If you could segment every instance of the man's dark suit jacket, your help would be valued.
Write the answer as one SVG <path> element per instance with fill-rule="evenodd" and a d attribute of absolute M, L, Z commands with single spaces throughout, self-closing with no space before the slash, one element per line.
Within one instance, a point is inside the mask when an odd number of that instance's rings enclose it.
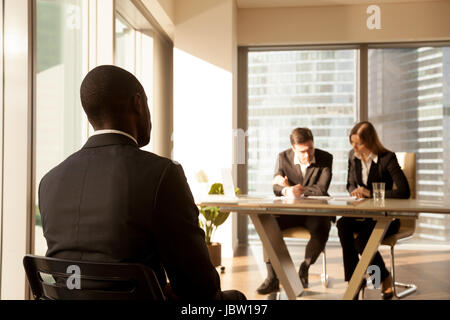
<path fill-rule="evenodd" d="M 378 154 L 377 162 L 372 162 L 367 181 L 367 185 L 362 182 L 362 165 L 361 160 L 355 157 L 353 149 L 349 152 L 348 169 L 348 174 L 347 189 L 350 193 L 359 186 L 363 186 L 370 191 L 372 197 L 372 182 L 385 182 L 385 198 L 402 198 L 406 199 L 410 197 L 410 190 L 408 182 L 398 162 L 396 155 L 392 152 L 386 152 Z M 396 184 L 397 188 L 393 191 L 393 184 Z"/>
<path fill-rule="evenodd" d="M 109 262 L 133 262 L 142 263 L 154 269 L 163 288 L 166 283 L 165 270 L 170 281 L 172 290 L 179 298 L 200 299 L 209 299 L 220 291 L 220 280 L 217 272 L 210 262 L 203 231 L 198 224 L 198 212 L 181 166 L 168 159 L 140 150 L 132 140 L 125 136 L 117 134 L 103 134 L 91 137 L 81 150 L 72 155 L 44 176 L 40 184 L 39 191 L 39 203 L 45 237 L 48 245 L 47 256 L 66 259 Z"/>
<path fill-rule="evenodd" d="M 294 152 L 291 148 L 279 153 L 277 163 L 273 177 L 280 175 L 283 177 L 287 176 L 291 186 L 298 184 L 304 185 L 305 189 L 304 196 L 324 196 L 328 195 L 327 191 L 331 182 L 332 174 L 332 168 L 333 156 L 329 153 L 316 148 L 314 153 L 315 163 L 313 163 L 307 168 L 305 177 L 303 177 L 300 166 L 294 164 Z M 284 187 L 274 184 L 273 189 L 276 196 L 282 196 L 281 192 Z"/>

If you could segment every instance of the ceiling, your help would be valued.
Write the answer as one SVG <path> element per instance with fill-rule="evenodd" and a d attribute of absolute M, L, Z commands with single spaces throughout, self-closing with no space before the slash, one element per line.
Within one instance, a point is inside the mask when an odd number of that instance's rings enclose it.
<path fill-rule="evenodd" d="M 373 0 L 237 0 L 237 4 L 238 8 L 259 8 L 282 7 L 295 7 L 318 6 L 348 5 L 366 5 L 375 4 Z M 376 4 L 390 3 L 419 2 L 424 2 L 439 1 L 437 0 L 376 0 Z"/>

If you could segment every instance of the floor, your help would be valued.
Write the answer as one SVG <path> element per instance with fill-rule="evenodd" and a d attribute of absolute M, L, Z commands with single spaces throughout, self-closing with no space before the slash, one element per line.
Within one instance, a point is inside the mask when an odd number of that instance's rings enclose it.
<path fill-rule="evenodd" d="M 397 281 L 404 282 L 413 282 L 418 288 L 416 292 L 402 299 L 445 300 L 450 300 L 450 250 L 431 249 L 421 250 L 400 247 L 395 251 Z M 220 267 L 217 268 L 221 277 L 222 290 L 236 289 L 242 291 L 249 300 L 259 300 L 272 299 L 273 296 L 256 294 L 256 289 L 264 279 L 266 275 L 265 266 L 263 262 L 261 244 L 253 244 L 246 247 L 240 247 L 233 258 L 223 258 L 222 263 L 225 268 L 224 272 L 220 273 Z M 327 268 L 329 280 L 328 289 L 321 284 L 322 262 L 322 255 L 311 267 L 309 273 L 309 288 L 305 290 L 302 299 L 326 300 L 341 300 L 347 285 L 343 277 L 342 254 L 340 246 L 336 245 L 327 245 Z M 304 251 L 304 245 L 289 245 L 288 247 L 297 270 L 301 262 Z M 365 292 L 365 300 L 380 300 L 380 290 L 372 289 Z M 379 249 L 385 260 L 386 266 L 390 269 L 390 251 L 387 247 Z"/>

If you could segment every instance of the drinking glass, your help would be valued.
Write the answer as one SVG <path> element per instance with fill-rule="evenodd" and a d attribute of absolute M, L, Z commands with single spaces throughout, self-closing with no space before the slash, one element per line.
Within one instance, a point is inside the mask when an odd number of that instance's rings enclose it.
<path fill-rule="evenodd" d="M 373 199 L 378 202 L 380 201 L 384 201 L 385 197 L 385 183 L 383 182 L 376 182 L 372 184 L 373 190 Z"/>

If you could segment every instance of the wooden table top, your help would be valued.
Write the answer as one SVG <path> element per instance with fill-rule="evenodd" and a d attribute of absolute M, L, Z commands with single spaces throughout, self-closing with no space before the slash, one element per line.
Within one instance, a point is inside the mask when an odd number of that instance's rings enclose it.
<path fill-rule="evenodd" d="M 283 197 L 265 197 L 239 196 L 235 198 L 231 198 L 226 196 L 215 195 L 205 197 L 196 203 L 200 206 L 217 206 L 225 208 L 239 208 L 243 210 L 248 209 L 274 210 L 278 209 L 282 210 L 305 209 L 317 210 L 350 211 L 381 213 L 398 212 L 417 213 L 424 212 L 429 213 L 450 214 L 450 200 L 436 201 L 432 201 L 412 199 L 386 199 L 381 202 L 377 202 L 372 199 L 352 200 L 348 197 L 326 197 L 291 199 Z"/>

